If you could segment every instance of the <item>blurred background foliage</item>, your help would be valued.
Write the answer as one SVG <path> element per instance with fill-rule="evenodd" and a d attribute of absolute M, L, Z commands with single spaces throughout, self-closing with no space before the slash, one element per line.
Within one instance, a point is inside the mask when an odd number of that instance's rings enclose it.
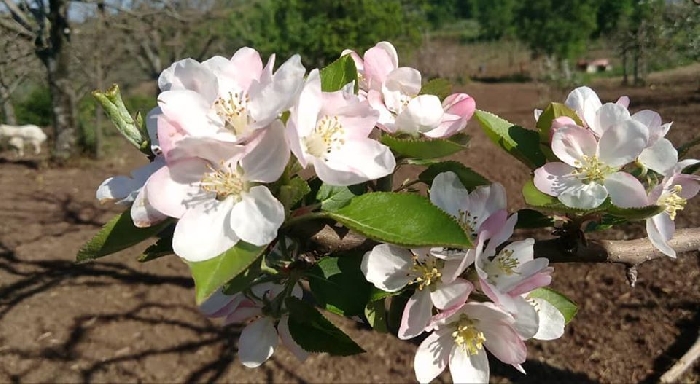
<path fill-rule="evenodd" d="M 700 7 L 691 0 L 402 0 L 105 0 L 48 0 L 44 5 L 57 1 L 68 3 L 71 32 L 70 77 L 73 112 L 81 152 L 99 154 L 99 150 L 90 149 L 101 141 L 101 125 L 107 126 L 89 92 L 119 83 L 130 110 L 145 113 L 156 104 L 156 80 L 160 72 L 176 60 L 188 57 L 202 60 L 217 54 L 229 57 L 240 47 L 250 46 L 259 50 L 265 59 L 275 52 L 277 66 L 295 53 L 300 53 L 307 69 L 325 66 L 338 57 L 342 50 L 349 48 L 361 53 L 379 41 L 389 40 L 397 47 L 402 65 L 418 67 L 426 78 L 445 77 L 457 83 L 472 81 L 550 81 L 571 83 L 589 80 L 591 76 L 622 76 L 622 81 L 642 85 L 649 71 L 687 64 L 700 59 Z M 19 48 L 31 53 L 16 60 L 0 60 L 1 118 L 4 122 L 50 126 L 54 117 L 46 74 L 30 44 Z M 608 59 L 613 70 L 601 74 L 585 75 L 572 71 L 577 63 L 600 58 Z M 17 44 L 11 32 L 0 27 L 3 45 Z M 10 23 L 15 19 L 8 9 L 0 9 L 0 18 Z"/>

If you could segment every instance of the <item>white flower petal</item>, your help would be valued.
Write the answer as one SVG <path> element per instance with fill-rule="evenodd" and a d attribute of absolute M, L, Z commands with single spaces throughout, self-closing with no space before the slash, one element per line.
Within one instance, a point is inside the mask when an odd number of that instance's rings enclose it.
<path fill-rule="evenodd" d="M 661 174 L 665 174 L 672 170 L 678 161 L 678 152 L 670 141 L 665 138 L 660 138 L 651 147 L 645 148 L 639 156 L 638 159 L 644 166 Z"/>
<path fill-rule="evenodd" d="M 561 202 L 569 207 L 583 209 L 592 209 L 598 207 L 604 202 L 608 195 L 606 188 L 603 185 L 595 183 L 584 184 L 577 180 L 573 179 L 568 179 L 558 197 Z"/>
<path fill-rule="evenodd" d="M 261 246 L 268 244 L 277 236 L 277 232 L 285 218 L 284 206 L 274 197 L 267 187 L 261 185 L 253 187 L 246 193 L 241 196 L 241 200 L 233 205 L 230 215 L 230 226 L 234 233 L 241 239 L 254 245 Z"/>
<path fill-rule="evenodd" d="M 115 176 L 107 179 L 99 186 L 96 192 L 96 198 L 101 202 L 124 199 L 128 197 L 136 190 L 140 187 L 137 181 L 131 178 L 123 176 Z"/>
<path fill-rule="evenodd" d="M 463 279 L 457 279 L 450 283 L 445 283 L 441 281 L 436 284 L 435 290 L 430 292 L 430 296 L 434 306 L 440 309 L 444 309 L 452 307 L 458 304 L 464 303 L 473 289 L 473 285 L 469 282 Z"/>
<path fill-rule="evenodd" d="M 598 154 L 600 161 L 609 166 L 618 168 L 636 159 L 646 146 L 648 139 L 648 128 L 635 120 L 629 119 L 606 130 L 604 134 L 600 137 L 598 148 Z"/>
<path fill-rule="evenodd" d="M 187 209 L 185 213 L 176 224 L 172 245 L 175 253 L 186 260 L 192 262 L 204 261 L 216 257 L 235 245 L 240 240 L 230 228 L 229 219 L 234 198 L 229 198 L 221 202 L 214 200 L 197 204 Z"/>
<path fill-rule="evenodd" d="M 289 330 L 288 321 L 289 315 L 283 315 L 280 319 L 277 329 L 281 340 L 284 346 L 294 354 L 300 362 L 304 362 L 309 355 L 309 352 L 302 349 L 296 342 L 291 335 Z"/>
<path fill-rule="evenodd" d="M 442 104 L 437 96 L 431 95 L 421 95 L 412 99 L 401 113 L 396 117 L 396 127 L 397 131 L 405 132 L 410 134 L 423 133 L 431 130 L 437 127 L 441 123 L 444 113 Z"/>
<path fill-rule="evenodd" d="M 521 297 L 515 297 L 513 301 L 515 305 L 516 311 L 513 315 L 515 319 L 514 328 L 522 338 L 526 340 L 534 337 L 537 333 L 539 329 L 539 324 L 538 313 L 533 305 L 525 299 Z"/>
<path fill-rule="evenodd" d="M 469 193 L 454 172 L 449 171 L 438 174 L 434 179 L 429 192 L 431 202 L 444 211 L 452 216 L 457 217 L 461 208 L 463 210 L 463 204 L 467 201 Z"/>
<path fill-rule="evenodd" d="M 146 189 L 142 188 L 137 194 L 130 209 L 130 213 L 135 226 L 141 228 L 149 227 L 152 225 L 165 220 L 168 216 L 154 208 L 148 200 Z"/>
<path fill-rule="evenodd" d="M 290 150 L 285 136 L 284 127 L 280 120 L 276 120 L 262 132 L 260 140 L 250 152 L 242 158 L 241 165 L 245 173 L 247 179 L 252 181 L 269 183 L 277 180 L 282 174 L 290 158 Z"/>
<path fill-rule="evenodd" d="M 279 114 L 285 110 L 290 108 L 297 98 L 304 84 L 304 75 L 306 70 L 301 63 L 301 59 L 299 55 L 295 55 L 283 63 L 274 75 L 270 83 L 263 83 L 264 79 L 259 83 L 253 82 L 249 90 L 250 103 L 249 106 L 249 113 L 258 126 L 265 126 L 278 117 Z"/>
<path fill-rule="evenodd" d="M 559 196 L 564 190 L 572 185 L 578 185 L 579 183 L 575 177 L 570 174 L 575 170 L 575 168 L 567 164 L 559 162 L 549 162 L 534 171 L 534 184 L 539 191 L 551 196 Z"/>
<path fill-rule="evenodd" d="M 451 351 L 449 359 L 449 368 L 453 383 L 489 383 L 490 370 L 487 356 L 483 348 L 473 355 L 469 354 L 459 345 L 455 345 Z"/>
<path fill-rule="evenodd" d="M 538 315 L 538 331 L 532 338 L 539 340 L 552 340 L 557 339 L 563 336 L 565 329 L 565 319 L 562 313 L 555 307 L 545 300 L 540 298 L 536 298 L 532 299 L 528 299 L 533 303 Z"/>
<path fill-rule="evenodd" d="M 417 350 L 414 359 L 414 369 L 417 381 L 421 383 L 429 383 L 441 373 L 442 373 L 447 365 L 454 342 L 450 333 L 441 334 L 434 332 L 427 337 L 420 345 Z"/>
<path fill-rule="evenodd" d="M 667 256 L 674 258 L 676 257 L 676 252 L 667 242 L 672 238 L 675 231 L 675 223 L 665 211 L 646 220 L 646 228 L 649 239 L 652 245 Z"/>
<path fill-rule="evenodd" d="M 560 160 L 569 165 L 576 166 L 583 160 L 584 156 L 591 156 L 595 155 L 598 144 L 594 135 L 589 131 L 583 128 L 575 126 L 565 126 L 556 130 L 552 137 L 551 147 L 553 152 Z"/>
<path fill-rule="evenodd" d="M 630 113 L 624 106 L 611 103 L 605 103 L 596 113 L 596 123 L 593 125 L 597 128 L 595 132 L 599 135 L 601 135 L 610 128 L 614 126 L 622 123 L 630 118 Z"/>
<path fill-rule="evenodd" d="M 638 179 L 625 172 L 617 172 L 605 178 L 604 184 L 614 205 L 624 208 L 641 207 L 649 205 L 647 195 L 644 187 Z"/>
<path fill-rule="evenodd" d="M 657 112 L 649 110 L 641 110 L 630 117 L 648 127 L 649 133 L 649 140 L 648 145 L 652 145 L 656 143 L 659 139 L 665 136 L 667 130 L 662 125 L 662 120 L 660 116 Z"/>
<path fill-rule="evenodd" d="M 385 244 L 380 244 L 375 247 L 364 255 L 361 265 L 361 269 L 367 280 L 373 284 L 378 288 L 390 292 L 394 292 L 400 290 L 411 281 L 409 274 L 410 270 L 413 265 L 413 254 L 407 249 Z"/>
<path fill-rule="evenodd" d="M 591 126 L 595 124 L 596 111 L 601 108 L 602 104 L 598 96 L 590 87 L 582 86 L 572 91 L 568 96 L 565 102 L 565 105 L 574 110 L 581 119 L 595 132 L 600 135 L 603 132 L 598 132 L 597 127 Z"/>
<path fill-rule="evenodd" d="M 273 354 L 278 342 L 278 335 L 273 323 L 273 319 L 269 317 L 265 316 L 246 326 L 241 333 L 238 344 L 239 358 L 244 366 L 251 368 L 257 367 L 264 363 Z"/>
<path fill-rule="evenodd" d="M 406 340 L 417 336 L 423 332 L 430 322 L 433 305 L 429 289 L 417 289 L 408 301 L 404 309 L 400 326 L 397 335 L 399 339 Z"/>

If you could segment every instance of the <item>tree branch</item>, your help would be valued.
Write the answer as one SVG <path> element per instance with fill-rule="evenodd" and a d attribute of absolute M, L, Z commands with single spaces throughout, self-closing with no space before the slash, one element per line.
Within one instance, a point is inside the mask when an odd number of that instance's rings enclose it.
<path fill-rule="evenodd" d="M 647 238 L 620 241 L 606 240 L 588 240 L 586 245 L 581 244 L 573 250 L 569 250 L 561 238 L 535 241 L 534 250 L 535 257 L 546 257 L 553 263 L 616 263 L 634 267 L 644 262 L 658 258 L 667 257 L 655 248 Z M 309 239 L 322 252 L 333 252 L 353 250 L 368 251 L 378 243 L 348 230 L 343 227 L 335 227 L 327 222 L 312 221 L 300 226 L 290 227 L 290 234 L 301 239 Z M 678 229 L 669 244 L 677 253 L 682 253 L 700 250 L 700 228 Z"/>

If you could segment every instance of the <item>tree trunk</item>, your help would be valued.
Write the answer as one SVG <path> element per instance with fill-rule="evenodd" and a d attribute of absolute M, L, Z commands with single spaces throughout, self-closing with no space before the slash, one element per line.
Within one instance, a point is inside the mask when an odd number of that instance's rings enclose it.
<path fill-rule="evenodd" d="M 628 68 L 628 64 L 629 52 L 627 48 L 625 48 L 622 54 L 622 61 L 623 79 L 622 84 L 625 85 L 625 86 L 629 84 L 629 80 L 628 75 L 629 77 Z"/>
<path fill-rule="evenodd" d="M 6 88 L 0 84 L 0 99 L 2 100 L 2 104 L 4 119 L 6 124 L 11 125 L 18 125 L 14 108 L 10 95 Z"/>
<path fill-rule="evenodd" d="M 70 51 L 70 29 L 67 16 L 68 12 L 68 0 L 51 0 L 48 18 L 50 22 L 50 47 L 45 47 L 39 54 L 47 70 L 47 74 L 52 103 L 54 139 L 51 157 L 52 161 L 60 163 L 64 162 L 74 154 L 76 145 L 75 104 L 73 92 L 69 77 Z"/>

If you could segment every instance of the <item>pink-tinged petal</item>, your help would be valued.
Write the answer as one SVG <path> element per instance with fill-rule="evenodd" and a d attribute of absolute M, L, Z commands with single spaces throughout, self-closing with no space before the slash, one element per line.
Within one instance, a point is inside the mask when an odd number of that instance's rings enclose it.
<path fill-rule="evenodd" d="M 465 93 L 455 93 L 448 96 L 442 103 L 444 111 L 449 114 L 455 115 L 463 118 L 470 119 L 473 115 L 476 109 L 476 102 L 472 97 Z"/>
<path fill-rule="evenodd" d="M 442 280 L 446 283 L 450 283 L 456 280 L 464 271 L 469 266 L 474 263 L 476 253 L 474 249 L 470 249 L 463 252 L 463 256 L 455 259 L 448 259 L 444 261 L 444 265 L 442 275 Z"/>
<path fill-rule="evenodd" d="M 692 159 L 686 159 L 679 161 L 677 164 L 676 163 L 672 169 L 669 173 L 672 174 L 676 174 L 680 173 L 686 168 L 696 164 L 700 163 L 700 160 Z"/>
<path fill-rule="evenodd" d="M 598 207 L 604 202 L 608 195 L 608 192 L 603 185 L 595 183 L 584 184 L 575 179 L 564 179 L 565 183 L 564 187 L 558 197 L 561 202 L 567 206 L 574 208 L 585 209 L 592 209 Z"/>
<path fill-rule="evenodd" d="M 567 116 L 562 116 L 555 118 L 552 122 L 550 130 L 550 142 L 551 142 L 555 134 L 559 129 L 570 126 L 577 126 L 576 122 L 571 118 Z"/>
<path fill-rule="evenodd" d="M 485 250 L 485 254 L 494 254 L 497 247 L 502 244 L 512 236 L 518 216 L 517 212 L 509 217 L 501 227 L 496 230 L 488 229 L 488 233 L 486 235 L 490 240 Z M 517 242 L 508 246 L 508 249 L 518 250 L 518 246 L 523 242 Z M 506 210 L 503 210 L 498 212 L 501 216 L 493 216 L 498 218 L 496 222 L 502 222 L 502 214 Z M 488 226 L 491 226 L 490 222 Z M 486 231 L 486 228 L 482 229 Z"/>
<path fill-rule="evenodd" d="M 638 159 L 644 166 L 661 174 L 666 174 L 671 171 L 678 161 L 678 152 L 670 141 L 665 138 L 660 138 L 652 146 L 645 148 L 639 156 Z"/>
<path fill-rule="evenodd" d="M 602 104 L 598 96 L 590 87 L 582 86 L 572 91 L 568 96 L 565 102 L 565 105 L 574 110 L 581 119 L 589 127 L 595 123 L 596 112 L 601 108 Z M 590 127 L 595 131 L 597 132 L 595 128 Z"/>
<path fill-rule="evenodd" d="M 430 322 L 432 314 L 433 305 L 429 289 L 418 289 L 409 299 L 404 309 L 400 326 L 397 335 L 400 339 L 405 340 L 410 339 L 417 336 L 423 332 Z"/>
<path fill-rule="evenodd" d="M 385 41 L 381 41 L 375 45 L 375 48 L 381 49 L 381 50 L 385 51 L 391 62 L 393 67 L 396 68 L 398 67 L 398 55 L 396 50 L 392 43 Z"/>
<path fill-rule="evenodd" d="M 469 302 L 462 307 L 461 312 L 468 315 L 471 318 L 479 320 L 479 323 L 484 325 L 493 324 L 514 324 L 515 321 L 512 315 L 506 312 L 504 309 L 493 303 L 485 302 L 482 303 L 478 302 Z"/>
<path fill-rule="evenodd" d="M 157 146 L 152 144 L 151 149 L 157 154 L 159 150 L 165 157 L 169 159 L 169 153 L 175 146 L 175 145 L 187 135 L 186 131 L 180 128 L 179 124 L 174 123 L 167 118 L 162 112 L 161 108 L 157 107 L 152 110 L 146 118 L 147 129 L 149 130 L 149 136 L 152 136 L 151 132 L 154 131 L 157 138 Z"/>
<path fill-rule="evenodd" d="M 325 103 L 321 115 L 334 116 L 342 126 L 344 131 L 345 140 L 357 140 L 366 139 L 370 134 L 374 128 L 378 119 L 379 113 L 370 107 L 367 102 L 360 102 L 354 95 L 350 98 L 345 100 L 331 109 L 329 103 Z M 329 100 L 325 96 L 330 94 L 326 93 L 323 100 Z"/>
<path fill-rule="evenodd" d="M 276 120 L 267 128 L 261 134 L 260 140 L 251 151 L 241 159 L 241 165 L 245 173 L 247 179 L 251 181 L 268 183 L 276 181 L 282 174 L 290 158 L 290 150 L 281 121 Z"/>
<path fill-rule="evenodd" d="M 141 228 L 149 227 L 166 219 L 168 216 L 157 210 L 152 206 L 148 200 L 145 188 L 141 188 L 135 198 L 130 210 L 130 213 L 135 226 Z"/>
<path fill-rule="evenodd" d="M 381 89 L 386 103 L 387 107 L 393 107 L 400 108 L 406 96 L 417 96 L 421 90 L 422 84 L 422 77 L 419 71 L 413 68 L 407 67 L 401 67 L 392 71 L 387 77 Z"/>
<path fill-rule="evenodd" d="M 349 49 L 346 49 L 341 52 L 341 57 L 348 55 L 350 55 L 350 56 L 353 61 L 358 72 L 358 73 L 362 73 L 364 69 L 364 62 L 362 58 L 354 51 Z"/>
<path fill-rule="evenodd" d="M 629 119 L 630 119 L 630 113 L 625 107 L 611 103 L 606 103 L 596 112 L 596 122 L 594 126 L 597 127 L 596 134 L 601 135 L 606 131 L 612 127 L 620 124 Z"/>
<path fill-rule="evenodd" d="M 505 188 L 499 183 L 493 183 L 486 186 L 479 186 L 469 194 L 468 201 L 464 204 L 464 209 L 471 214 L 474 220 L 473 230 L 477 231 L 481 229 L 482 225 L 493 213 L 507 208 Z"/>
<path fill-rule="evenodd" d="M 535 170 L 534 175 L 534 184 L 539 191 L 551 196 L 559 196 L 566 186 L 570 184 L 575 178 L 570 174 L 576 169 L 568 164 L 557 162 L 550 162 Z"/>
<path fill-rule="evenodd" d="M 488 383 L 490 376 L 490 369 L 487 356 L 484 349 L 479 349 L 476 354 L 469 354 L 461 345 L 454 345 L 449 356 L 449 369 L 453 383 Z"/>
<path fill-rule="evenodd" d="M 647 127 L 649 131 L 649 140 L 648 145 L 650 146 L 657 142 L 660 138 L 664 137 L 666 133 L 662 127 L 662 121 L 661 117 L 657 112 L 649 110 L 641 110 L 630 117 L 639 122 Z"/>
<path fill-rule="evenodd" d="M 407 249 L 385 244 L 380 244 L 375 247 L 364 255 L 361 265 L 361 269 L 366 279 L 378 288 L 385 291 L 391 292 L 395 292 L 401 289 L 411 281 L 409 274 L 413 263 L 413 254 Z"/>
<path fill-rule="evenodd" d="M 442 281 L 437 283 L 434 291 L 430 291 L 430 297 L 435 307 L 442 310 L 443 309 L 452 307 L 458 304 L 464 303 L 473 289 L 473 285 L 465 279 L 457 279 L 449 284 Z"/>
<path fill-rule="evenodd" d="M 223 74 L 235 80 L 239 88 L 243 90 L 249 89 L 253 81 L 259 81 L 263 68 L 263 63 L 260 54 L 254 49 L 248 47 L 244 47 L 237 50 L 230 60 L 230 66 L 227 66 L 228 71 Z"/>
<path fill-rule="evenodd" d="M 161 91 L 182 90 L 187 90 L 196 92 L 202 95 L 204 99 L 211 103 L 217 98 L 217 79 L 214 73 L 209 70 L 206 66 L 192 59 L 185 59 L 176 62 L 162 72 L 158 80 L 158 85 Z"/>
<path fill-rule="evenodd" d="M 675 251 L 667 242 L 672 238 L 675 231 L 675 223 L 665 211 L 646 220 L 646 229 L 649 239 L 653 246 L 666 255 L 675 259 L 676 255 Z"/>
<path fill-rule="evenodd" d="M 395 118 L 393 114 L 388 110 L 384 102 L 382 94 L 378 91 L 370 90 L 367 95 L 367 101 L 372 108 L 379 113 L 377 123 L 379 127 L 388 132 L 393 133 L 396 131 L 395 123 Z"/>
<path fill-rule="evenodd" d="M 280 319 L 280 321 L 277 327 L 278 332 L 283 345 L 301 362 L 305 361 L 308 356 L 309 356 L 309 352 L 302 349 L 293 339 L 289 330 L 288 321 L 288 315 L 283 315 Z"/>
<path fill-rule="evenodd" d="M 299 55 L 295 55 L 283 63 L 274 75 L 269 83 L 265 82 L 262 76 L 260 83 L 256 82 L 252 83 L 249 90 L 250 103 L 248 105 L 250 117 L 255 121 L 256 127 L 263 127 L 268 125 L 274 120 L 278 118 L 279 114 L 288 109 L 296 102 L 304 84 L 304 77 L 306 70 L 303 66 Z"/>
<path fill-rule="evenodd" d="M 507 364 L 515 365 L 524 363 L 527 356 L 527 350 L 525 344 L 516 330 L 505 323 L 492 323 L 487 326 L 480 327 L 486 339 L 484 343 L 485 347 L 498 359 Z"/>
<path fill-rule="evenodd" d="M 600 139 L 598 147 L 598 154 L 600 161 L 609 166 L 614 167 L 621 167 L 630 162 L 634 161 L 646 147 L 648 139 L 648 128 L 635 120 L 629 119 L 606 130 Z"/>
<path fill-rule="evenodd" d="M 277 235 L 278 230 L 285 218 L 284 206 L 275 198 L 266 186 L 259 185 L 252 188 L 241 196 L 241 200 L 233 205 L 230 215 L 230 227 L 238 238 L 257 246 L 262 246 L 271 242 Z"/>
<path fill-rule="evenodd" d="M 207 170 L 205 162 L 193 159 L 188 159 L 173 163 L 169 166 L 161 168 L 151 176 L 145 186 L 148 200 L 151 205 L 157 210 L 171 217 L 179 218 L 183 215 L 192 199 L 200 194 L 200 189 L 196 184 L 200 181 Z"/>
<path fill-rule="evenodd" d="M 680 197 L 687 200 L 692 198 L 696 196 L 700 191 L 700 177 L 695 175 L 683 174 L 678 174 L 673 177 L 670 181 L 670 185 L 680 185 L 682 189 L 679 194 Z"/>
<path fill-rule="evenodd" d="M 515 221 L 512 216 L 509 220 L 507 209 L 501 209 L 488 216 L 488 218 L 478 227 L 478 236 L 484 240 L 490 239 L 498 235 L 499 239 L 504 237 L 502 236 L 511 237 Z M 491 247 L 492 251 L 496 247 Z"/>
<path fill-rule="evenodd" d="M 329 184 L 334 185 L 354 185 L 369 180 L 374 180 L 385 176 L 393 172 L 396 166 L 395 159 L 389 148 L 375 140 L 371 139 L 363 139 L 350 141 L 345 143 L 340 150 L 333 151 L 328 155 L 325 164 L 329 168 L 325 169 L 318 166 L 321 161 L 314 161 L 317 173 L 320 179 Z"/>
<path fill-rule="evenodd" d="M 239 294 L 235 295 L 227 295 L 223 293 L 221 289 L 219 289 L 212 294 L 206 301 L 199 305 L 198 310 L 205 316 L 211 318 L 215 318 L 223 316 L 227 313 L 227 310 L 231 309 L 235 301 L 239 301 L 242 295 Z"/>
<path fill-rule="evenodd" d="M 630 103 L 630 98 L 627 96 L 621 96 L 616 102 L 616 104 L 621 106 L 625 108 L 628 108 Z"/>
<path fill-rule="evenodd" d="M 228 314 L 225 319 L 225 324 L 243 324 L 256 317 L 262 315 L 262 310 L 260 306 L 252 302 L 252 300 L 243 300 L 235 309 L 235 310 Z"/>
<path fill-rule="evenodd" d="M 515 305 L 513 297 L 497 288 L 494 284 L 491 284 L 488 280 L 481 278 L 479 281 L 479 287 L 484 294 L 495 304 L 504 310 L 509 312 L 514 313 L 517 309 Z"/>
<path fill-rule="evenodd" d="M 421 95 L 412 99 L 401 113 L 396 117 L 396 127 L 398 131 L 414 134 L 426 132 L 435 128 L 441 123 L 444 113 L 439 98 L 433 95 Z"/>
<path fill-rule="evenodd" d="M 604 184 L 614 205 L 624 208 L 642 207 L 648 205 L 648 200 L 645 188 L 638 179 L 625 172 L 617 172 L 605 178 Z"/>
<path fill-rule="evenodd" d="M 233 198 L 229 198 L 223 201 L 214 200 L 197 204 L 189 208 L 176 224 L 172 245 L 174 251 L 177 255 L 190 262 L 196 262 L 208 260 L 217 256 L 234 246 L 240 240 L 230 228 L 229 219 Z"/>
<path fill-rule="evenodd" d="M 376 46 L 366 51 L 364 55 L 364 75 L 366 79 L 368 89 L 373 90 L 381 90 L 382 84 L 386 81 L 389 74 L 398 67 L 398 59 L 395 55 L 395 50 L 390 49 L 386 46 Z"/>
<path fill-rule="evenodd" d="M 525 299 L 519 296 L 516 296 L 513 301 L 515 304 L 516 310 L 513 314 L 515 321 L 514 327 L 515 329 L 522 339 L 526 340 L 534 337 L 538 333 L 539 324 L 538 313 L 533 305 Z"/>
<path fill-rule="evenodd" d="M 302 138 L 307 136 L 312 133 L 316 126 L 322 106 L 323 100 L 319 70 L 315 69 L 309 73 L 303 89 L 299 97 L 297 105 L 292 110 L 290 120 L 294 120 L 294 124 L 298 137 Z"/>
<path fill-rule="evenodd" d="M 438 174 L 434 179 L 429 192 L 431 202 L 444 211 L 452 216 L 457 217 L 465 202 L 467 201 L 469 193 L 458 178 L 454 172 L 449 171 Z"/>
<path fill-rule="evenodd" d="M 241 333 L 238 343 L 238 351 L 240 360 L 243 365 L 249 368 L 258 367 L 268 360 L 273 353 L 278 343 L 278 335 L 271 317 L 265 316 L 246 326 Z"/>
<path fill-rule="evenodd" d="M 454 341 L 450 333 L 438 333 L 436 332 L 431 334 L 421 343 L 416 352 L 414 359 L 414 369 L 417 381 L 421 383 L 429 383 L 442 373 L 447 365 L 451 350 L 454 345 Z"/>
<path fill-rule="evenodd" d="M 560 160 L 569 165 L 576 166 L 583 160 L 584 156 L 592 156 L 596 154 L 598 143 L 595 137 L 590 131 L 580 127 L 574 126 L 566 126 L 556 130 L 552 138 L 551 147 L 553 152 Z"/>
<path fill-rule="evenodd" d="M 185 90 L 179 91 L 170 91 L 162 92 L 158 97 L 158 103 L 164 115 L 170 122 L 175 124 L 187 134 L 191 135 L 200 136 L 210 135 L 216 133 L 219 128 L 219 124 L 210 119 L 210 109 L 212 104 L 198 93 L 193 91 Z M 159 132 L 159 137 L 163 136 Z"/>
<path fill-rule="evenodd" d="M 513 275 L 508 275 L 508 279 L 498 280 L 498 289 L 503 292 L 513 295 L 511 292 L 516 287 L 523 291 L 526 286 L 532 287 L 527 292 L 537 288 L 536 283 L 539 282 L 539 278 L 531 280 L 531 279 L 542 271 L 548 270 L 548 258 L 540 257 L 518 265 Z M 532 248 L 534 241 L 530 242 L 522 243 L 518 246 L 525 247 L 531 255 L 532 252 Z"/>
<path fill-rule="evenodd" d="M 537 312 L 538 322 L 538 331 L 532 338 L 539 340 L 552 340 L 557 339 L 563 336 L 565 329 L 565 319 L 561 312 L 547 301 L 540 298 L 534 298 L 532 299 L 528 299 L 533 305 Z"/>
<path fill-rule="evenodd" d="M 544 287 L 550 285 L 552 280 L 551 273 L 553 272 L 553 268 L 547 267 L 540 272 L 533 275 L 511 288 L 508 292 L 509 295 L 514 296 L 522 295 L 522 294 L 530 292 L 538 288 Z M 539 258 L 535 260 L 543 259 Z"/>

